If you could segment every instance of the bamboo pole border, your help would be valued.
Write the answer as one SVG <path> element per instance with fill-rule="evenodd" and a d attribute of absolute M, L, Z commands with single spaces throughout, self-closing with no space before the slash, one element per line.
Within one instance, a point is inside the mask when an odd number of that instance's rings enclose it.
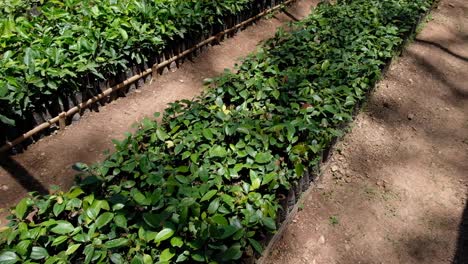
<path fill-rule="evenodd" d="M 151 67 L 140 73 L 129 78 L 121 83 L 107 89 L 101 93 L 71 108 L 65 112 L 60 113 L 59 115 L 39 125 L 13 140 L 3 145 L 0 149 L 0 153 L 6 152 L 15 146 L 21 143 L 27 139 L 59 122 L 59 127 L 62 131 L 66 126 L 65 118 L 72 116 L 81 110 L 87 108 L 94 103 L 110 95 L 114 92 L 126 87 L 131 84 L 152 73 L 154 78 L 159 70 L 169 66 L 170 64 L 183 58 L 200 48 L 214 41 L 219 41 L 222 36 L 239 29 L 266 15 L 276 11 L 287 5 L 291 4 L 298 0 L 289 0 L 282 3 L 260 13 L 238 24 L 231 28 L 214 35 L 177 55 L 160 63 L 156 63 Z"/>

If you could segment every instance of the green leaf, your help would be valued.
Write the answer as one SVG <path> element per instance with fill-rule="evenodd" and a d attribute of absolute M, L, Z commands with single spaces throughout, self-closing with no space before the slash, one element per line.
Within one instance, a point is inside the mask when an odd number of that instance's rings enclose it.
<path fill-rule="evenodd" d="M 15 120 L 9 118 L 1 114 L 0 115 L 0 122 L 8 125 L 13 126 L 16 124 Z"/>
<path fill-rule="evenodd" d="M 158 138 L 162 141 L 165 141 L 169 137 L 166 132 L 162 130 L 159 127 L 156 131 L 156 134 Z"/>
<path fill-rule="evenodd" d="M 113 212 L 114 211 L 118 211 L 124 208 L 125 206 L 125 205 L 121 203 L 116 203 L 118 204 L 114 204 L 112 207 Z"/>
<path fill-rule="evenodd" d="M 98 229 L 105 226 L 106 225 L 111 221 L 113 220 L 114 214 L 109 212 L 105 212 L 96 219 L 96 226 Z"/>
<path fill-rule="evenodd" d="M 220 200 L 218 199 L 216 199 L 212 201 L 209 206 L 207 211 L 208 211 L 209 214 L 215 214 L 218 209 L 220 205 Z"/>
<path fill-rule="evenodd" d="M 61 202 L 63 203 L 58 203 L 58 202 L 54 204 L 53 208 L 53 212 L 56 217 L 65 210 L 66 204 L 67 203 Z"/>
<path fill-rule="evenodd" d="M 128 239 L 124 238 L 118 238 L 116 239 L 110 240 L 104 243 L 104 247 L 105 246 L 110 249 L 112 248 L 116 248 L 120 247 L 125 246 L 128 244 Z"/>
<path fill-rule="evenodd" d="M 222 107 L 224 105 L 223 101 L 221 97 L 217 97 L 215 100 L 215 105 L 219 107 Z"/>
<path fill-rule="evenodd" d="M 84 250 L 83 252 L 85 256 L 85 264 L 87 264 L 91 262 L 94 256 L 95 249 L 94 249 L 93 245 L 87 245 Z"/>
<path fill-rule="evenodd" d="M 85 172 L 89 170 L 89 168 L 87 164 L 83 163 L 76 163 L 71 167 L 76 171 L 81 172 Z"/>
<path fill-rule="evenodd" d="M 272 230 L 276 230 L 276 225 L 275 221 L 271 218 L 270 217 L 266 217 L 262 219 L 263 224 L 269 229 Z"/>
<path fill-rule="evenodd" d="M 261 244 L 257 241 L 253 239 L 249 238 L 248 239 L 249 242 L 255 250 L 260 254 L 262 254 L 263 250 L 263 248 Z"/>
<path fill-rule="evenodd" d="M 251 185 L 250 191 L 253 191 L 259 188 L 261 184 L 261 180 L 258 175 L 254 170 L 250 170 L 249 175 L 250 175 Z"/>
<path fill-rule="evenodd" d="M 188 258 L 186 254 L 180 254 L 177 258 L 175 262 L 178 263 L 186 261 Z"/>
<path fill-rule="evenodd" d="M 113 253 L 110 257 L 111 262 L 115 264 L 124 264 L 125 262 L 124 258 L 122 257 L 123 256 L 117 253 Z"/>
<path fill-rule="evenodd" d="M 118 28 L 119 31 L 123 39 L 123 41 L 127 41 L 128 40 L 128 36 L 127 32 L 123 29 L 122 28 Z"/>
<path fill-rule="evenodd" d="M 214 222 L 220 225 L 226 226 L 228 225 L 228 221 L 227 220 L 223 215 L 217 214 L 210 218 L 214 221 L 212 222 Z"/>
<path fill-rule="evenodd" d="M 184 176 L 180 175 L 176 175 L 175 178 L 182 184 L 189 184 L 191 181 L 189 177 Z"/>
<path fill-rule="evenodd" d="M 205 129 L 204 130 L 203 128 L 202 133 L 206 139 L 211 140 L 213 139 L 213 132 L 212 134 L 211 129 L 207 128 Z"/>
<path fill-rule="evenodd" d="M 183 246 L 183 242 L 182 238 L 178 237 L 173 237 L 170 242 L 173 247 L 179 247 L 179 248 Z"/>
<path fill-rule="evenodd" d="M 216 190 L 211 190 L 206 193 L 205 194 L 201 199 L 200 202 L 206 201 L 210 200 L 213 196 L 217 194 L 218 191 Z"/>
<path fill-rule="evenodd" d="M 248 134 L 250 134 L 250 130 L 248 128 L 244 127 L 239 127 L 235 130 L 241 133 Z"/>
<path fill-rule="evenodd" d="M 241 247 L 239 244 L 235 244 L 226 250 L 222 256 L 222 260 L 224 261 L 228 261 L 240 259 L 242 255 Z"/>
<path fill-rule="evenodd" d="M 31 240 L 22 240 L 24 241 L 20 241 L 15 247 L 16 252 L 20 255 L 22 256 L 26 256 L 29 250 L 29 248 L 31 244 Z M 0 263 L 2 263 L 1 260 Z"/>
<path fill-rule="evenodd" d="M 225 239 L 231 236 L 238 231 L 238 228 L 234 227 L 236 226 L 229 225 L 227 226 L 223 226 L 223 233 L 219 238 L 221 239 Z"/>
<path fill-rule="evenodd" d="M 127 218 L 123 215 L 117 215 L 114 217 L 114 221 L 118 227 L 125 228 L 127 228 Z"/>
<path fill-rule="evenodd" d="M 15 209 L 15 214 L 17 218 L 22 220 L 28 208 L 28 204 L 29 198 L 23 198 L 17 205 Z"/>
<path fill-rule="evenodd" d="M 204 255 L 199 254 L 197 253 L 193 253 L 195 254 L 191 254 L 192 259 L 198 262 L 205 262 L 205 263 L 207 262 Z"/>
<path fill-rule="evenodd" d="M 66 255 L 70 255 L 74 253 L 81 245 L 82 244 L 73 244 L 69 246 L 68 247 L 65 253 Z"/>
<path fill-rule="evenodd" d="M 33 74 L 35 70 L 35 62 L 33 56 L 33 50 L 29 47 L 28 46 L 25 50 L 23 60 L 23 62 L 27 67 L 29 74 Z"/>
<path fill-rule="evenodd" d="M 146 196 L 136 189 L 132 189 L 132 196 L 136 203 L 140 204 L 138 205 L 144 205 L 142 206 L 149 205 L 150 201 L 146 198 Z"/>
<path fill-rule="evenodd" d="M 272 161 L 273 156 L 269 153 L 260 152 L 255 155 L 255 162 L 258 163 L 262 164 L 267 163 L 271 161 Z"/>
<path fill-rule="evenodd" d="M 36 247 L 32 247 L 30 258 L 36 260 L 44 259 L 45 258 L 49 256 L 49 255 L 46 249 L 42 247 L 40 247 L 34 246 Z"/>
<path fill-rule="evenodd" d="M 295 165 L 295 171 L 297 176 L 300 177 L 303 175 L 305 168 L 301 163 L 299 163 Z"/>
<path fill-rule="evenodd" d="M 164 228 L 156 235 L 155 242 L 158 243 L 165 240 L 169 239 L 174 234 L 174 230 L 173 230 L 170 228 Z"/>
<path fill-rule="evenodd" d="M 59 236 L 53 240 L 52 245 L 52 246 L 56 246 L 61 244 L 67 240 L 68 238 L 68 236 L 64 235 L 63 236 Z"/>
<path fill-rule="evenodd" d="M 189 207 L 191 206 L 195 203 L 195 199 L 194 198 L 186 197 L 182 199 L 179 204 L 180 207 Z"/>
<path fill-rule="evenodd" d="M 172 249 L 166 248 L 168 249 L 163 250 L 160 255 L 160 261 L 165 262 L 171 260 L 175 255 L 175 254 Z"/>
<path fill-rule="evenodd" d="M 322 63 L 321 68 L 324 72 L 325 71 L 329 68 L 330 64 L 330 61 L 328 60 L 326 60 Z"/>
<path fill-rule="evenodd" d="M 164 217 L 162 214 L 144 213 L 143 215 L 143 219 L 146 223 L 147 224 L 152 227 L 155 228 L 159 227 L 165 218 Z"/>
<path fill-rule="evenodd" d="M 74 241 L 83 243 L 91 241 L 90 240 L 90 238 L 88 234 L 78 234 L 74 236 L 73 235 L 73 239 Z"/>
<path fill-rule="evenodd" d="M 131 263 L 132 264 L 144 264 L 144 261 L 142 256 L 138 254 L 139 255 L 135 255 L 132 260 Z"/>
<path fill-rule="evenodd" d="M 18 256 L 17 256 L 15 252 L 9 251 L 4 251 L 4 252 L 0 254 L 0 263 L 5 264 L 12 264 L 16 263 L 20 260 Z"/>
<path fill-rule="evenodd" d="M 153 260 L 151 256 L 147 254 L 143 254 L 143 263 L 146 264 L 153 264 Z"/>
<path fill-rule="evenodd" d="M 262 185 L 268 184 L 270 182 L 274 179 L 276 178 L 277 174 L 273 172 L 274 173 L 271 173 L 265 174 L 262 180 Z"/>
<path fill-rule="evenodd" d="M 70 223 L 67 221 L 61 220 L 56 222 L 58 223 L 51 229 L 51 232 L 58 234 L 63 235 L 71 233 L 74 229 L 74 226 Z"/>
<path fill-rule="evenodd" d="M 227 153 L 226 149 L 220 146 L 216 146 L 210 149 L 210 157 L 219 157 L 221 158 L 226 157 Z"/>

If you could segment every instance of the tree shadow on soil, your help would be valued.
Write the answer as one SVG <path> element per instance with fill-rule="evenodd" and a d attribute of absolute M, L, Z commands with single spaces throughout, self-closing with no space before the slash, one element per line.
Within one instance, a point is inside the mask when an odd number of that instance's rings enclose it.
<path fill-rule="evenodd" d="M 24 167 L 9 156 L 0 156 L 0 166 L 26 190 L 29 192 L 36 192 L 40 194 L 49 194 L 48 190 Z"/>
<path fill-rule="evenodd" d="M 394 92 L 379 93 L 370 97 L 364 111 L 378 124 L 392 135 L 396 135 L 402 131 L 415 130 L 411 134 L 428 147 L 434 146 L 437 151 L 441 150 L 445 153 L 444 146 L 453 146 L 459 142 L 463 144 L 468 144 L 468 139 L 465 130 L 466 118 L 456 119 L 457 113 L 466 113 L 468 98 L 468 91 L 464 84 L 466 80 L 463 73 L 467 59 L 438 44 L 427 41 L 416 41 L 415 45 L 425 48 L 421 49 L 411 48 L 405 50 L 404 57 L 409 58 L 404 62 L 411 66 L 406 67 L 404 63 L 399 64 L 400 70 L 391 71 L 386 77 L 386 84 L 396 83 Z M 432 229 L 423 232 L 411 229 L 401 237 L 393 238 L 391 241 L 400 263 L 441 263 L 468 264 L 468 205 L 465 206 L 461 219 L 459 214 L 447 215 L 446 208 L 433 208 L 429 211 L 423 213 L 414 223 L 420 222 L 429 225 Z M 366 166 L 361 163 L 370 159 L 383 160 L 398 167 L 406 166 L 419 155 L 418 150 L 410 148 L 400 148 L 395 142 L 403 139 L 390 136 L 380 151 L 369 152 L 368 147 L 354 149 L 351 155 L 347 157 L 352 171 L 359 171 Z M 453 169 L 447 175 L 447 181 L 459 184 L 467 181 L 468 163 L 464 162 L 466 158 L 466 152 L 459 150 L 458 157 L 439 153 L 440 162 Z M 359 248 L 352 251 L 341 253 L 338 263 L 376 263 L 376 256 L 358 253 L 365 252 L 366 248 Z M 438 113 L 440 106 L 446 106 L 450 111 Z M 400 91 L 402 95 L 411 96 L 400 101 L 398 97 Z M 402 93 L 403 89 L 412 89 L 411 93 Z M 378 169 L 368 168 L 369 174 Z M 404 143 L 412 142 L 412 138 L 407 138 Z M 411 77 L 410 85 L 406 81 L 407 77 Z M 413 72 L 409 74 L 399 74 L 405 71 Z M 454 115 L 454 120 L 444 118 Z M 415 113 L 414 117 L 409 118 L 409 113 Z M 391 156 L 387 153 L 399 153 Z M 394 161 L 388 157 L 395 157 Z"/>
<path fill-rule="evenodd" d="M 454 264 L 461 264 L 468 263 L 468 206 L 465 206 L 464 212 L 460 223 L 459 230 L 457 245 L 456 251 L 455 254 L 453 261 Z"/>
<path fill-rule="evenodd" d="M 428 61 L 428 59 L 418 54 L 412 52 L 411 56 L 415 59 L 417 64 L 424 70 L 429 73 L 441 82 L 445 84 L 450 89 L 454 96 L 457 100 L 464 99 L 464 100 L 468 99 L 468 91 L 464 89 L 458 85 L 448 78 L 447 79 L 446 74 L 443 73 L 441 69 L 439 69 L 434 65 Z"/>
<path fill-rule="evenodd" d="M 417 38 L 414 40 L 418 43 L 420 43 L 426 45 L 430 45 L 436 47 L 453 56 L 461 60 L 466 61 L 468 62 L 468 58 L 458 54 L 454 52 L 440 44 L 433 42 Z"/>

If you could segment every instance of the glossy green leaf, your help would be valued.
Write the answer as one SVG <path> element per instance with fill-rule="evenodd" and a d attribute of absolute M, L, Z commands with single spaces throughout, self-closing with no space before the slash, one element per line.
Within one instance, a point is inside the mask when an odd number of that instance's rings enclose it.
<path fill-rule="evenodd" d="M 16 124 L 15 120 L 7 117 L 1 114 L 0 115 L 0 123 L 3 123 L 7 125 L 14 126 Z"/>
<path fill-rule="evenodd" d="M 145 264 L 153 264 L 153 260 L 151 256 L 147 254 L 143 254 L 143 258 L 142 256 L 143 262 Z"/>
<path fill-rule="evenodd" d="M 237 244 L 235 244 L 227 249 L 224 253 L 222 257 L 223 262 L 224 261 L 228 261 L 237 260 L 241 258 L 242 254 L 241 246 Z"/>
<path fill-rule="evenodd" d="M 257 241 L 254 239 L 248 238 L 248 240 L 251 246 L 260 254 L 262 254 L 263 250 L 263 248 L 261 244 Z"/>
<path fill-rule="evenodd" d="M 116 248 L 124 246 L 126 246 L 128 243 L 129 242 L 128 239 L 122 238 L 116 238 L 118 239 L 113 239 L 105 242 L 104 245 L 105 246 L 110 249 L 112 248 Z"/>
<path fill-rule="evenodd" d="M 213 132 L 212 134 L 211 129 L 207 128 L 205 129 L 203 129 L 202 132 L 205 138 L 209 139 L 207 140 L 212 140 L 213 138 Z"/>
<path fill-rule="evenodd" d="M 275 221 L 271 218 L 270 217 L 266 217 L 262 219 L 263 224 L 269 229 L 272 230 L 276 230 L 276 225 Z"/>
<path fill-rule="evenodd" d="M 215 214 L 218 209 L 220 205 L 220 200 L 218 199 L 216 199 L 212 201 L 209 205 L 208 210 L 207 210 L 209 214 Z"/>
<path fill-rule="evenodd" d="M 178 237 L 172 237 L 170 241 L 170 242 L 173 247 L 179 247 L 179 248 L 183 246 L 184 243 L 183 242 L 182 238 Z"/>
<path fill-rule="evenodd" d="M 114 217 L 114 221 L 117 226 L 123 228 L 127 228 L 127 218 L 123 215 L 117 215 Z"/>
<path fill-rule="evenodd" d="M 220 146 L 214 146 L 210 151 L 210 157 L 219 157 L 221 158 L 226 157 L 227 153 L 226 149 Z"/>
<path fill-rule="evenodd" d="M 24 241 L 20 241 L 15 247 L 16 253 L 17 253 L 21 256 L 26 256 L 30 248 L 32 242 L 30 241 L 32 240 L 22 240 Z M 0 263 L 2 263 L 1 260 Z"/>
<path fill-rule="evenodd" d="M 203 196 L 200 201 L 202 202 L 205 201 L 209 201 L 213 196 L 217 194 L 218 191 L 216 190 L 211 190 L 209 191 L 203 195 Z"/>
<path fill-rule="evenodd" d="M 23 219 L 24 216 L 28 208 L 28 202 L 29 198 L 24 198 L 19 202 L 15 208 L 15 214 L 18 219 Z"/>
<path fill-rule="evenodd" d="M 52 228 L 51 229 L 50 231 L 57 234 L 63 235 L 71 233 L 74 229 L 74 227 L 71 223 L 67 221 L 61 220 L 62 221 L 57 221 L 56 225 Z"/>
<path fill-rule="evenodd" d="M 96 219 L 96 226 L 97 228 L 101 228 L 105 226 L 110 222 L 111 222 L 114 216 L 114 214 L 109 212 L 106 212 L 102 214 Z"/>
<path fill-rule="evenodd" d="M 110 259 L 112 263 L 117 264 L 124 264 L 125 262 L 125 261 L 121 254 L 116 253 L 112 253 L 114 254 L 111 254 Z"/>
<path fill-rule="evenodd" d="M 250 172 L 249 173 L 251 182 L 250 191 L 253 191 L 259 188 L 261 184 L 261 180 L 262 181 L 258 175 L 254 170 L 250 170 Z"/>
<path fill-rule="evenodd" d="M 32 246 L 30 258 L 36 260 L 40 260 L 45 258 L 49 256 L 49 255 L 46 249 L 42 247 L 40 247 L 34 246 L 33 248 Z"/>
<path fill-rule="evenodd" d="M 273 157 L 272 156 L 270 153 L 266 153 L 260 152 L 255 155 L 255 162 L 263 164 L 264 163 L 266 163 L 271 162 Z"/>
<path fill-rule="evenodd" d="M 156 130 L 156 134 L 158 138 L 162 141 L 165 141 L 169 137 L 166 132 L 165 132 L 159 128 Z"/>
<path fill-rule="evenodd" d="M 16 263 L 21 260 L 20 259 L 16 254 L 15 252 L 11 251 L 5 251 L 0 254 L 0 263 L 5 264 L 12 264 Z"/>
<path fill-rule="evenodd" d="M 168 239 L 172 237 L 174 233 L 174 230 L 170 228 L 165 228 L 158 232 L 154 241 L 157 243 L 161 242 Z"/>
<path fill-rule="evenodd" d="M 81 245 L 82 244 L 71 244 L 73 245 L 69 245 L 65 253 L 66 255 L 70 255 L 74 253 Z"/>
<path fill-rule="evenodd" d="M 52 246 L 57 246 L 65 242 L 66 240 L 67 242 L 68 236 L 64 235 L 63 236 L 59 236 L 55 238 L 52 242 Z"/>
<path fill-rule="evenodd" d="M 66 208 L 66 204 L 63 202 L 61 203 L 55 203 L 53 207 L 53 212 L 56 217 L 60 215 L 65 209 Z"/>
<path fill-rule="evenodd" d="M 160 255 L 159 259 L 163 262 L 171 260 L 175 255 L 175 254 L 172 249 L 166 248 L 168 249 L 163 250 Z"/>

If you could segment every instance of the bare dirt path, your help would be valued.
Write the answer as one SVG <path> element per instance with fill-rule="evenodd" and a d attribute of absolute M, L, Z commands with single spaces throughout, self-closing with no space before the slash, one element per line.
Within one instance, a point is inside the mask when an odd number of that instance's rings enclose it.
<path fill-rule="evenodd" d="M 384 80 L 380 82 L 363 111 L 358 115 L 349 132 L 336 147 L 330 161 L 317 186 L 306 193 L 299 205 L 299 212 L 287 226 L 283 236 L 274 246 L 270 255 L 266 256 L 264 263 L 275 264 L 315 263 L 468 263 L 468 211 L 466 207 L 468 184 L 468 0 L 442 0 L 431 15 L 432 19 L 418 35 L 416 39 L 392 65 Z"/>
<path fill-rule="evenodd" d="M 271 18 L 258 21 L 256 25 L 251 26 L 234 37 L 223 42 L 219 45 L 209 48 L 192 62 L 187 62 L 175 71 L 161 76 L 150 85 L 146 85 L 124 98 L 119 99 L 106 106 L 101 108 L 99 113 L 94 112 L 87 115 L 78 122 L 56 135 L 48 137 L 31 146 L 25 153 L 10 157 L 3 161 L 0 168 L 0 208 L 7 208 L 15 204 L 30 191 L 47 192 L 51 185 L 58 185 L 66 189 L 73 183 L 75 172 L 71 170 L 71 166 L 77 162 L 92 163 L 103 159 L 105 150 L 114 148 L 111 139 L 121 139 L 125 132 L 130 131 L 132 125 L 145 117 L 152 117 L 154 112 L 161 112 L 166 108 L 167 104 L 176 100 L 193 98 L 201 93 L 203 89 L 202 81 L 206 78 L 216 76 L 223 72 L 225 68 L 232 68 L 239 58 L 244 57 L 255 50 L 257 45 L 262 41 L 271 38 L 279 27 L 283 26 L 294 18 L 299 19 L 303 18 L 309 14 L 312 6 L 316 4 L 319 0 L 299 0 L 288 9 L 289 16 L 283 13 L 277 14 Z M 0 213 L 0 219 L 8 213 L 3 209 Z"/>

